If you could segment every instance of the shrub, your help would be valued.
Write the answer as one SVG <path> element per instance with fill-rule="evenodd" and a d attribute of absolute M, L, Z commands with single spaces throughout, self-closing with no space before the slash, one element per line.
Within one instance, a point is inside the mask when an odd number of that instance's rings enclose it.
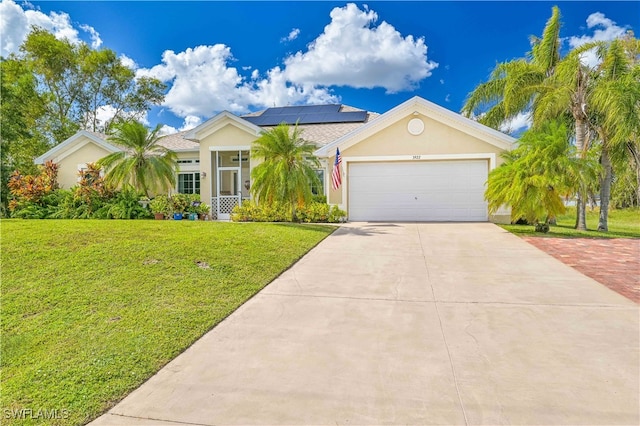
<path fill-rule="evenodd" d="M 161 213 L 166 216 L 171 215 L 171 201 L 168 195 L 158 195 L 150 201 L 149 206 L 152 213 Z"/>
<path fill-rule="evenodd" d="M 265 204 L 257 204 L 252 201 L 246 201 L 240 206 L 236 206 L 233 211 L 231 217 L 232 221 L 245 222 L 281 222 L 290 221 L 289 207 L 282 204 L 275 203 L 271 205 Z M 296 214 L 298 221 L 308 223 L 334 223 L 343 222 L 346 217 L 346 212 L 342 211 L 336 206 L 330 206 L 325 203 L 313 202 L 303 206 L 299 206 L 296 210 Z"/>
<path fill-rule="evenodd" d="M 9 203 L 9 209 L 14 217 L 39 217 L 42 209 L 46 210 L 46 206 L 44 198 L 58 189 L 57 177 L 58 171 L 58 165 L 49 160 L 44 165 L 39 167 L 39 175 L 23 175 L 18 171 L 13 172 L 9 179 L 8 186 L 12 198 Z M 23 214 L 19 211 L 24 209 L 28 209 Z"/>
<path fill-rule="evenodd" d="M 151 216 L 150 211 L 139 203 L 141 196 L 133 187 L 128 186 L 117 194 L 96 213 L 96 218 L 117 219 L 137 219 L 150 218 Z"/>
<path fill-rule="evenodd" d="M 191 199 L 189 194 L 176 193 L 176 194 L 171 195 L 170 199 L 171 205 L 171 209 L 173 213 L 182 213 L 186 212 L 187 208 L 191 203 Z"/>
<path fill-rule="evenodd" d="M 264 204 L 259 205 L 252 201 L 244 201 L 241 206 L 234 207 L 231 216 L 231 221 L 248 222 L 284 222 L 290 220 L 290 212 L 288 206 L 283 205 L 278 203 L 274 203 L 270 205 Z"/>

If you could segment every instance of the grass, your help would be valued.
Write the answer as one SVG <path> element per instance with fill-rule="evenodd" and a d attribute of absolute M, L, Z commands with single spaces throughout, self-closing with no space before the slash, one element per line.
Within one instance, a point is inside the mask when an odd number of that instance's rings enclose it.
<path fill-rule="evenodd" d="M 0 398 L 3 424 L 84 424 L 107 410 L 232 312 L 334 230 L 329 226 L 245 223 L 241 224 L 181 221 L 2 220 L 1 273 L 2 332 L 1 357 L 2 390 Z M 22 414 L 27 420 L 10 419 Z"/>
<path fill-rule="evenodd" d="M 640 238 L 640 209 L 635 208 L 616 210 L 610 210 L 608 220 L 609 232 L 601 232 L 597 231 L 599 212 L 597 208 L 593 210 L 587 209 L 587 225 L 588 231 L 578 231 L 574 229 L 576 215 L 576 211 L 575 207 L 570 207 L 565 214 L 557 218 L 557 225 L 551 226 L 550 231 L 546 234 L 538 233 L 534 232 L 534 227 L 530 225 L 500 225 L 505 229 L 515 234 L 525 236 L 575 238 L 579 237 L 588 238 Z"/>

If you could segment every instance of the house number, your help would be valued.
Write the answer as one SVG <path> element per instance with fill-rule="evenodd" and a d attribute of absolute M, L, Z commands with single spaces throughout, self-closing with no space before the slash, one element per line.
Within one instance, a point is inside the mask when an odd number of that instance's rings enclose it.
<path fill-rule="evenodd" d="M 415 160 L 419 160 L 421 159 L 421 155 L 413 155 L 412 159 Z"/>

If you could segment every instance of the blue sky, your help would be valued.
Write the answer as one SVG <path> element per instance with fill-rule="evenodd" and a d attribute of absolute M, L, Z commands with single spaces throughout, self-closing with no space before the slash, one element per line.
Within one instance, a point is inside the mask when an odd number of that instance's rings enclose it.
<path fill-rule="evenodd" d="M 0 6 L 3 55 L 16 50 L 31 24 L 37 23 L 58 35 L 114 50 L 141 75 L 154 75 L 169 85 L 165 105 L 152 110 L 147 117 L 148 124 L 164 123 L 169 131 L 192 127 L 221 110 L 243 113 L 275 105 L 338 102 L 381 113 L 416 95 L 458 112 L 468 93 L 485 80 L 496 63 L 523 56 L 530 49 L 529 35 L 540 35 L 554 4 L 560 7 L 563 22 L 562 35 L 564 49 L 595 39 L 612 39 L 631 29 L 637 33 L 640 22 L 640 2 L 580 1 L 565 2 L 453 1 L 368 2 L 364 3 L 328 2 L 207 2 L 81 2 L 32 1 L 25 3 L 3 0 Z M 525 126 L 525 117 L 511 126 L 511 131 Z"/>

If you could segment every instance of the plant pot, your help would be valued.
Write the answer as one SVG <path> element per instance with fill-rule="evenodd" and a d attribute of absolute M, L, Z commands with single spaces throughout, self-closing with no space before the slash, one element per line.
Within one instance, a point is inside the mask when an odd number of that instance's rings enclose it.
<path fill-rule="evenodd" d="M 183 218 L 183 214 L 181 213 L 174 213 L 173 217 L 175 221 L 176 220 L 182 220 Z"/>
<path fill-rule="evenodd" d="M 155 220 L 163 220 L 164 218 L 164 214 L 162 213 L 154 213 Z"/>
<path fill-rule="evenodd" d="M 197 213 L 188 213 L 190 214 L 188 216 L 189 220 L 195 221 L 193 220 L 197 220 L 198 216 Z"/>
<path fill-rule="evenodd" d="M 199 213 L 198 216 L 199 220 L 203 220 L 202 221 L 206 220 L 207 216 L 207 214 Z"/>

